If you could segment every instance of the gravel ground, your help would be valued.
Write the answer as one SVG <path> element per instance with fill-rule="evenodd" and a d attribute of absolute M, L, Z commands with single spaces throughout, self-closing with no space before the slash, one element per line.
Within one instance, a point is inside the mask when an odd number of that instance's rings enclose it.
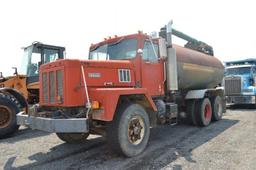
<path fill-rule="evenodd" d="M 72 145 L 66 144 L 59 140 L 56 135 L 28 129 L 23 127 L 11 138 L 0 140 L 0 169 L 94 169 L 174 169 L 178 170 L 183 169 L 250 169 L 256 169 L 256 109 L 252 109 L 240 107 L 228 109 L 223 119 L 205 128 L 200 128 L 182 124 L 174 126 L 165 125 L 152 129 L 149 143 L 145 152 L 137 157 L 131 158 L 125 158 L 114 153 L 107 147 L 106 142 L 102 137 L 91 135 L 85 143 L 77 145 Z"/>

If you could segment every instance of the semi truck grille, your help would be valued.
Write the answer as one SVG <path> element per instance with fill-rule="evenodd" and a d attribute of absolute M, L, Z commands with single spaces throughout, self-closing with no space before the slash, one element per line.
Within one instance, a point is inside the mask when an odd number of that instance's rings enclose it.
<path fill-rule="evenodd" d="M 57 102 L 59 103 L 62 102 L 63 98 L 63 72 L 60 70 L 56 70 L 58 71 L 44 72 L 42 75 L 42 99 L 44 100 L 43 103 L 45 104 L 50 103 L 48 104 L 53 104 Z"/>
<path fill-rule="evenodd" d="M 232 95 L 241 94 L 241 77 L 225 77 L 225 94 L 228 95 Z"/>

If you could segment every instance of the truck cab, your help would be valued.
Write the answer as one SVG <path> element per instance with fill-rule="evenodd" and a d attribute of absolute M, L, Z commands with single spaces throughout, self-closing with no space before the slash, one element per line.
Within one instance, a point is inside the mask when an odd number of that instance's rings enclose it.
<path fill-rule="evenodd" d="M 226 62 L 225 75 L 224 80 L 225 94 L 227 98 L 227 103 L 234 104 L 256 104 L 255 98 L 256 94 L 256 59 L 249 59 L 245 60 L 242 60 L 230 62 Z"/>
<path fill-rule="evenodd" d="M 187 112 L 187 118 L 196 126 L 208 126 L 211 121 L 217 121 L 221 119 L 223 112 L 223 90 L 218 88 L 223 77 L 224 67 L 218 59 L 208 54 L 213 54 L 212 48 L 206 48 L 206 43 L 198 47 L 196 43 L 203 44 L 185 35 L 188 40 L 193 40 L 194 44 L 185 48 L 180 46 L 173 45 L 171 41 L 171 22 L 169 22 L 167 28 L 163 30 L 165 37 L 153 37 L 141 32 L 134 34 L 105 39 L 101 42 L 91 45 L 88 60 L 65 59 L 45 64 L 40 67 L 40 104 L 30 109 L 27 115 L 22 112 L 18 114 L 17 119 L 19 124 L 31 126 L 31 128 L 55 133 L 62 140 L 69 143 L 75 143 L 83 141 L 91 134 L 98 134 L 106 137 L 111 148 L 117 152 L 129 157 L 135 156 L 141 153 L 146 147 L 149 139 L 150 129 L 158 124 L 167 124 L 172 125 L 177 124 L 178 116 L 178 108 Z"/>

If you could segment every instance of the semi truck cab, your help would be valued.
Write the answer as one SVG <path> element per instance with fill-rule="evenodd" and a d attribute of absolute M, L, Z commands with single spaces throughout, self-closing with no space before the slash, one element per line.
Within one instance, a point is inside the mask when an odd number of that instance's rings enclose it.
<path fill-rule="evenodd" d="M 243 60 L 228 62 L 226 62 L 225 74 L 224 81 L 225 93 L 227 101 L 227 103 L 234 104 L 256 104 L 255 95 L 256 97 L 256 59 L 245 59 L 247 60 Z"/>

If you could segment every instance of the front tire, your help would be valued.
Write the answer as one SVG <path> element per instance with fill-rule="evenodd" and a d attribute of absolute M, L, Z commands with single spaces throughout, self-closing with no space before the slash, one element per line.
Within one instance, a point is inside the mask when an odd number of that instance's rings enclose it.
<path fill-rule="evenodd" d="M 150 124 L 148 115 L 144 109 L 144 108 L 137 104 L 126 104 L 117 109 L 117 111 L 113 121 L 109 124 L 107 132 L 107 138 L 109 145 L 115 152 L 120 153 L 128 157 L 132 157 L 137 155 L 143 152 L 147 145 L 150 133 Z"/>
<path fill-rule="evenodd" d="M 81 143 L 85 141 L 86 141 L 87 137 L 88 139 L 89 133 L 57 133 L 55 134 L 59 137 L 58 138 L 67 143 L 74 144 Z"/>
<path fill-rule="evenodd" d="M 16 116 L 16 115 L 19 111 L 19 109 L 15 102 L 16 101 L 13 101 L 11 97 L 7 95 L 1 94 L 0 95 L 0 138 L 3 138 L 8 136 L 14 133 L 18 130 L 19 126 L 17 125 Z"/>

